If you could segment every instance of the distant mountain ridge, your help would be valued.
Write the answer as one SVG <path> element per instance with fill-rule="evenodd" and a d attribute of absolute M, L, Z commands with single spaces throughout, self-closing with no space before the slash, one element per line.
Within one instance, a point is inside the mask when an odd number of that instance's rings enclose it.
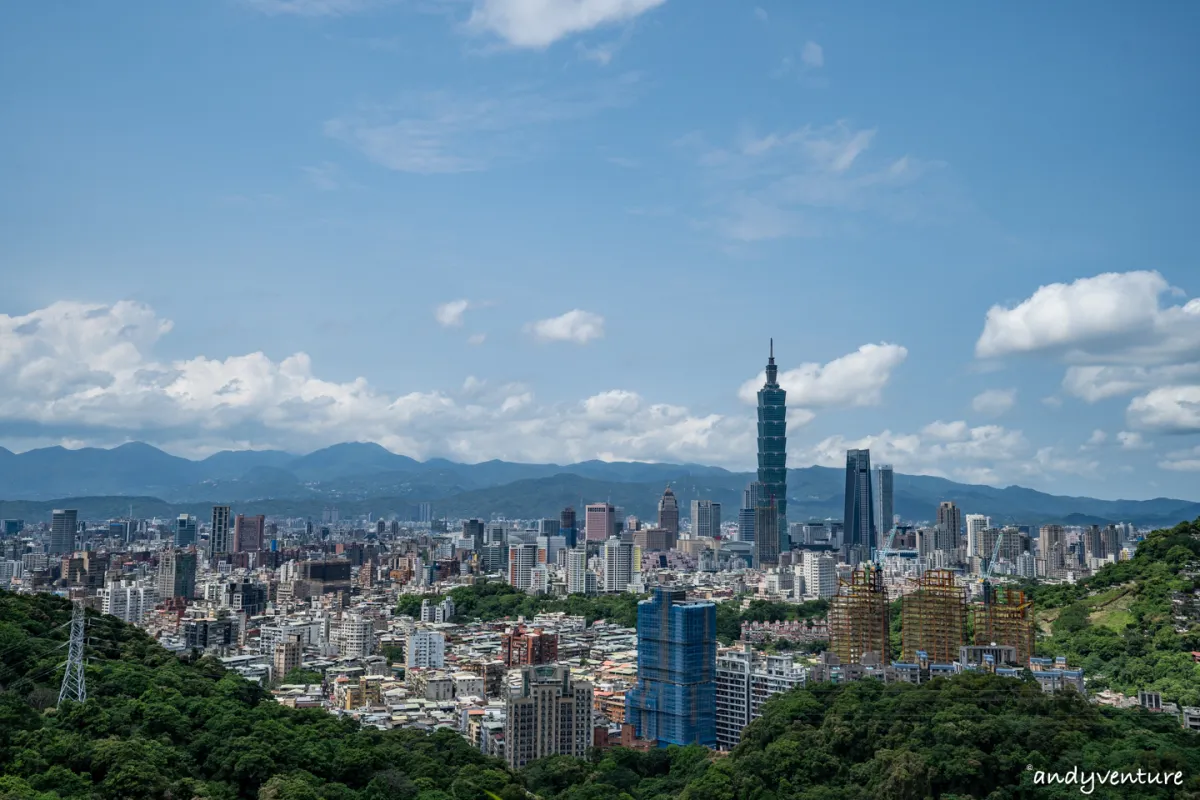
<path fill-rule="evenodd" d="M 94 517 L 116 516 L 132 502 L 138 515 L 200 513 L 213 503 L 230 503 L 255 513 L 319 516 L 324 506 L 337 504 L 342 514 L 407 515 L 417 503 L 432 502 L 436 515 L 454 518 L 497 514 L 520 520 L 555 514 L 564 506 L 607 500 L 644 519 L 652 519 L 663 488 L 670 482 L 687 514 L 691 499 L 705 498 L 723 503 L 726 520 L 735 518 L 744 487 L 755 476 L 704 465 L 589 461 L 569 465 L 513 463 L 495 460 L 464 465 L 442 459 L 421 462 L 371 443 L 343 443 L 302 455 L 276 451 L 224 451 L 197 461 L 176 457 L 143 443 L 131 443 L 110 449 L 50 447 L 19 454 L 0 448 L 0 516 L 34 520 L 46 518 L 54 505 L 95 509 Z M 1200 503 L 1164 498 L 1136 501 L 1057 496 L 1018 486 L 1002 488 L 956 483 L 939 477 L 895 475 L 895 511 L 905 519 L 930 520 L 941 500 L 953 500 L 967 513 L 980 513 L 1030 524 L 1052 521 L 1081 524 L 1121 521 L 1157 526 L 1200 517 Z M 817 466 L 788 470 L 789 518 L 842 518 L 843 471 Z"/>

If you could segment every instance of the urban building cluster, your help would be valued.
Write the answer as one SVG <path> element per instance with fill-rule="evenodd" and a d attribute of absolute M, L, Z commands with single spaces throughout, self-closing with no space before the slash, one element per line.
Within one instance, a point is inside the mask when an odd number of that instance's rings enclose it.
<path fill-rule="evenodd" d="M 4 519 L 0 555 L 0 585 L 15 591 L 52 591 L 144 628 L 182 658 L 210 654 L 249 680 L 261 682 L 288 706 L 321 708 L 380 727 L 454 728 L 480 748 L 517 766 L 551 754 L 584 755 L 589 747 L 694 744 L 729 750 L 770 697 L 811 681 L 885 680 L 919 682 L 972 669 L 1019 675 L 1028 667 L 1045 690 L 1086 689 L 1081 671 L 1034 655 L 1033 607 L 1021 592 L 1005 583 L 1015 576 L 1071 581 L 1134 552 L 1140 534 L 1129 525 L 1036 528 L 961 511 L 953 501 L 941 502 L 929 524 L 906 522 L 895 511 L 892 467 L 872 467 L 868 450 L 847 452 L 843 518 L 788 523 L 785 392 L 780 386 L 772 349 L 758 401 L 758 471 L 733 519 L 723 520 L 721 503 L 697 497 L 684 509 L 669 485 L 658 499 L 656 519 L 645 523 L 608 502 L 590 503 L 537 520 L 437 519 L 429 504 L 418 504 L 408 517 L 343 519 L 335 505 L 320 520 L 237 514 L 227 505 L 213 506 L 205 518 L 82 520 L 74 509 L 55 510 L 48 525 Z M 635 628 L 558 613 L 488 621 L 468 618 L 450 594 L 451 589 L 502 580 L 518 592 L 549 597 L 627 593 L 640 595 Z M 751 597 L 783 603 L 827 600 L 828 619 L 743 623 L 738 644 L 721 648 L 717 635 L 717 603 L 749 604 Z M 792 655 L 778 645 L 809 645 L 828 642 L 820 656 Z M 888 608 L 901 598 L 901 641 L 893 642 Z M 1183 709 L 1185 724 L 1200 711 Z"/>

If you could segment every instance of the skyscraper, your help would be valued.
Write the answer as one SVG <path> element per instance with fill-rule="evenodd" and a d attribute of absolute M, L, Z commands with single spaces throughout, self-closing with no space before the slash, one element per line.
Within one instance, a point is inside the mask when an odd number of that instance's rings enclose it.
<path fill-rule="evenodd" d="M 210 536 L 210 551 L 214 556 L 225 555 L 233 552 L 233 542 L 232 531 L 230 527 L 230 506 L 213 506 Z"/>
<path fill-rule="evenodd" d="M 575 508 L 571 507 L 566 507 L 561 511 L 559 521 L 560 535 L 564 537 L 568 548 L 574 548 L 578 540 L 578 533 Z"/>
<path fill-rule="evenodd" d="M 234 534 L 234 548 L 236 552 L 261 552 L 265 529 L 265 519 L 264 515 L 248 516 L 240 514 L 235 517 Z"/>
<path fill-rule="evenodd" d="M 881 465 L 876 468 L 875 474 L 876 480 L 874 488 L 877 505 L 875 519 L 878 536 L 882 539 L 894 526 L 894 474 L 892 465 Z"/>
<path fill-rule="evenodd" d="M 585 512 L 585 528 L 587 541 L 604 542 L 616 533 L 616 508 L 608 503 L 594 503 L 586 505 Z"/>
<path fill-rule="evenodd" d="M 769 500 L 758 505 L 754 513 L 754 553 L 755 567 L 762 568 L 779 565 L 780 537 L 778 529 L 779 518 L 773 500 Z"/>
<path fill-rule="evenodd" d="M 485 526 L 483 521 L 478 519 L 463 520 L 462 527 L 462 539 L 469 539 L 472 543 L 472 548 L 477 552 L 481 551 L 484 543 Z"/>
<path fill-rule="evenodd" d="M 176 550 L 168 547 L 159 554 L 159 562 L 156 580 L 158 599 L 177 598 L 190 598 L 194 597 L 197 565 L 195 550 Z"/>
<path fill-rule="evenodd" d="M 196 545 L 197 536 L 197 521 L 195 517 L 187 514 L 180 514 L 176 521 L 175 532 L 175 546 L 182 548 Z"/>
<path fill-rule="evenodd" d="M 849 564 L 870 560 L 873 550 L 877 545 L 869 450 L 847 450 L 845 490 L 845 510 L 843 536 L 843 546 Z"/>
<path fill-rule="evenodd" d="M 658 746 L 698 744 L 716 747 L 715 713 L 716 605 L 709 601 L 688 601 L 682 589 L 656 587 L 650 599 L 639 602 L 637 622 L 638 650 L 637 686 L 626 694 L 626 721 L 633 725 L 637 737 L 657 742 Z"/>
<path fill-rule="evenodd" d="M 667 485 L 658 505 L 658 527 L 668 532 L 668 549 L 674 548 L 677 542 L 679 530 L 679 510 L 676 497 L 671 488 Z"/>
<path fill-rule="evenodd" d="M 938 545 L 938 549 L 947 551 L 957 549 L 961 535 L 962 527 L 962 512 L 953 501 L 942 501 L 939 506 L 937 514 L 937 528 L 943 532 L 943 538 Z"/>
<path fill-rule="evenodd" d="M 623 537 L 614 536 L 605 542 L 603 551 L 605 575 L 603 585 L 605 593 L 625 592 L 632 579 L 634 568 L 633 560 L 634 546 L 632 541 L 625 541 Z"/>
<path fill-rule="evenodd" d="M 693 537 L 719 537 L 721 530 L 721 503 L 708 500 L 693 500 L 691 504 L 691 532 Z"/>
<path fill-rule="evenodd" d="M 755 519 L 756 509 L 765 499 L 761 483 L 755 481 L 748 484 L 743 493 L 743 502 L 739 511 L 738 520 L 739 527 L 738 534 L 739 541 L 746 542 L 755 542 Z"/>
<path fill-rule="evenodd" d="M 50 537 L 50 555 L 57 555 L 74 552 L 75 542 L 78 524 L 77 519 L 77 510 L 71 509 L 55 509 L 52 513 L 52 521 Z"/>
<path fill-rule="evenodd" d="M 514 588 L 524 591 L 529 589 L 531 584 L 531 571 L 537 561 L 537 545 L 533 543 L 512 545 L 509 551 L 509 582 Z"/>
<path fill-rule="evenodd" d="M 786 391 L 781 388 L 777 380 L 777 367 L 774 359 L 772 338 L 764 386 L 758 393 L 758 481 L 762 486 L 762 491 L 766 498 L 774 498 L 779 517 L 778 530 L 787 531 L 786 442 Z"/>
<path fill-rule="evenodd" d="M 987 516 L 980 514 L 967 514 L 965 517 L 967 537 L 966 554 L 968 559 L 974 557 L 991 558 L 992 550 L 985 547 L 983 537 L 984 531 L 990 528 L 990 521 Z"/>

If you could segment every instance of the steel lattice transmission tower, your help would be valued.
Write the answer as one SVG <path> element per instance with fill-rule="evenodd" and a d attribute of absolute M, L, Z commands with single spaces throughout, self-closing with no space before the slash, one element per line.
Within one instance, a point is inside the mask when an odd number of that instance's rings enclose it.
<path fill-rule="evenodd" d="M 68 698 L 80 703 L 86 702 L 87 697 L 85 678 L 85 659 L 84 655 L 85 637 L 85 620 L 83 604 L 75 602 L 73 610 L 67 662 L 58 700 L 59 705 Z"/>

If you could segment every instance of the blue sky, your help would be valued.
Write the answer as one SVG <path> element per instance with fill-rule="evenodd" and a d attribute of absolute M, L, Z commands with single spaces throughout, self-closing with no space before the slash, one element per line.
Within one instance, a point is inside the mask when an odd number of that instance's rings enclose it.
<path fill-rule="evenodd" d="M 590 457 L 704 462 L 745 469 L 754 463 L 752 389 L 772 335 L 792 407 L 790 462 L 838 464 L 845 447 L 863 445 L 901 471 L 1107 497 L 1200 496 L 1200 269 L 1197 249 L 1200 8 L 1187 3 L 1125 4 L 927 4 L 682 2 L 678 0 L 192 0 L 78 4 L 46 0 L 0 6 L 0 443 L 13 449 L 144 440 L 190 457 L 233 446 L 305 450 L 342 440 L 371 440 L 418 457 L 569 462 Z"/>

